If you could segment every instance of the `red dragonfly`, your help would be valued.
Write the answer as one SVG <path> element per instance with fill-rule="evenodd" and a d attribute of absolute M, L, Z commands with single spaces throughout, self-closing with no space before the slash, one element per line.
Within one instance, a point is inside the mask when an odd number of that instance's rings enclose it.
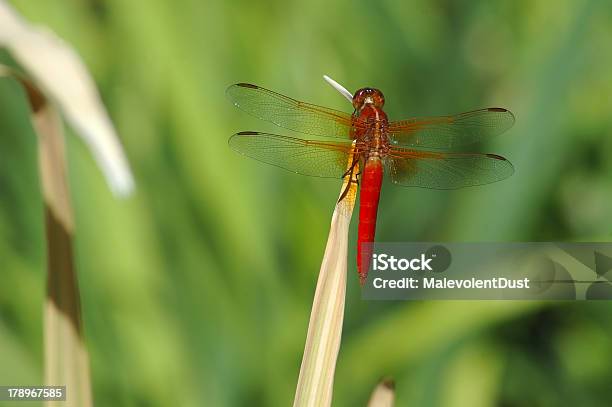
<path fill-rule="evenodd" d="M 289 130 L 326 138 L 326 140 L 306 139 L 249 131 L 236 133 L 229 140 L 230 147 L 240 153 L 258 160 L 296 173 L 310 176 L 354 179 L 355 174 L 360 176 L 360 205 L 357 253 L 357 265 L 361 284 L 365 284 L 371 256 L 364 255 L 362 245 L 374 241 L 377 213 L 383 175 L 385 171 L 394 184 L 435 189 L 451 189 L 486 184 L 502 180 L 512 175 L 514 171 L 512 164 L 503 157 L 495 154 L 461 152 L 456 150 L 485 140 L 509 130 L 515 120 L 511 112 L 502 108 L 488 108 L 447 116 L 415 118 L 390 122 L 383 110 L 385 98 L 380 90 L 368 87 L 357 90 L 351 100 L 355 111 L 351 114 L 299 101 L 252 84 L 239 83 L 229 87 L 226 93 L 233 104 L 250 114 Z"/>

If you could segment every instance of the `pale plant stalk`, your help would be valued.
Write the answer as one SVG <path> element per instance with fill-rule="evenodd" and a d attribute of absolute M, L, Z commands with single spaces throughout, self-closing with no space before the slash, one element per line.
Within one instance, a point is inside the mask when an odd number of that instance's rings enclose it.
<path fill-rule="evenodd" d="M 356 184 L 352 183 L 348 194 L 336 205 L 332 218 L 330 230 L 315 292 L 301 368 L 294 402 L 294 406 L 331 406 L 334 375 L 336 363 L 340 345 L 344 312 L 347 270 L 348 238 L 348 232 L 356 195 Z M 346 188 L 346 180 L 342 189 Z"/>
<path fill-rule="evenodd" d="M 368 403 L 367 407 L 393 407 L 395 403 L 395 385 L 393 381 L 389 379 L 387 379 L 380 382 L 375 388 L 372 394 Z"/>
<path fill-rule="evenodd" d="M 90 380 L 89 357 L 84 341 L 81 317 L 80 298 L 76 272 L 73 260 L 74 225 L 67 178 L 64 137 L 60 117 L 53 107 L 47 103 L 33 119 L 35 129 L 39 137 L 39 167 L 45 205 L 46 234 L 48 243 L 47 258 L 47 293 L 44 316 L 45 383 L 49 385 L 66 385 L 67 397 L 66 406 L 74 406 L 85 407 L 93 405 Z"/>
<path fill-rule="evenodd" d="M 336 81 L 330 77 L 326 75 L 323 76 L 323 77 L 325 81 L 329 84 L 335 89 L 342 95 L 352 104 L 353 98 L 353 96 L 350 91 L 349 91 L 344 87 Z"/>
<path fill-rule="evenodd" d="M 355 202 L 357 186 L 355 176 L 350 180 L 346 177 L 343 183 L 340 196 L 348 186 L 348 192 L 342 200 L 336 204 L 332 217 L 331 225 L 327 243 L 321 266 L 313 302 L 305 346 L 294 402 L 294 406 L 330 406 L 332 401 L 334 374 L 340 345 L 344 312 L 347 272 L 348 236 L 350 222 Z M 353 161 L 350 157 L 347 166 Z"/>
<path fill-rule="evenodd" d="M 19 81 L 28 95 L 31 111 L 31 120 L 38 139 L 39 171 L 44 207 L 47 250 L 47 295 L 44 307 L 44 341 L 45 359 L 44 382 L 48 385 L 65 385 L 67 394 L 65 406 L 84 407 L 93 406 L 92 400 L 89 367 L 89 358 L 83 339 L 78 283 L 73 261 L 73 249 L 74 223 L 67 178 L 64 137 L 61 120 L 57 111 L 31 81 L 5 67 L 0 65 L 0 76 L 11 77 Z M 56 405 L 48 401 L 48 405 Z"/>

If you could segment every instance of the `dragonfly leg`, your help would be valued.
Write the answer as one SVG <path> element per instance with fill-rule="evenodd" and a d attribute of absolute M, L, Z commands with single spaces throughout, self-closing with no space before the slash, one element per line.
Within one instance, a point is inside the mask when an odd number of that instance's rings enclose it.
<path fill-rule="evenodd" d="M 343 191 L 338 200 L 338 202 L 342 201 L 345 198 L 349 191 L 352 183 L 357 183 L 355 184 L 360 185 L 358 181 L 354 176 L 355 167 L 357 164 L 359 160 L 356 156 L 353 160 L 353 161 L 347 171 L 347 172 L 344 173 L 342 178 L 349 177 L 349 179 Z"/>
<path fill-rule="evenodd" d="M 337 202 L 339 203 L 340 202 L 345 198 L 348 193 L 349 189 L 350 191 L 351 182 L 353 181 L 349 181 L 344 189 Z"/>

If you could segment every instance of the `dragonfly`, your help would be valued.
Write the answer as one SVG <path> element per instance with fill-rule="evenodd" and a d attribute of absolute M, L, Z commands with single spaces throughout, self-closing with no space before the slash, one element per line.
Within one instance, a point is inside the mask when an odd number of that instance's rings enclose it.
<path fill-rule="evenodd" d="M 371 256 L 366 251 L 374 241 L 379 202 L 383 176 L 387 175 L 394 185 L 446 190 L 493 183 L 510 177 L 514 171 L 512 164 L 504 157 L 496 154 L 463 151 L 467 147 L 483 142 L 508 130 L 515 122 L 515 116 L 507 109 L 495 107 L 480 109 L 454 115 L 413 118 L 390 122 L 383 108 L 386 99 L 380 90 L 369 87 L 360 88 L 352 95 L 347 91 L 354 110 L 352 114 L 300 101 L 253 84 L 237 83 L 227 89 L 226 94 L 233 104 L 247 113 L 283 128 L 311 136 L 302 138 L 252 131 L 239 132 L 230 137 L 229 146 L 238 153 L 299 174 L 316 177 L 357 179 L 359 184 L 359 215 L 357 253 L 357 269 L 361 286 L 366 282 Z M 340 198 L 348 191 L 348 186 Z"/>

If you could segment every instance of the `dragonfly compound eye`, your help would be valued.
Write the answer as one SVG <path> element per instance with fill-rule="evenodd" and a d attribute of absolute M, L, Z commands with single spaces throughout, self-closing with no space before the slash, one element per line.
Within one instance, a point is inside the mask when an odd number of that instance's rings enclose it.
<path fill-rule="evenodd" d="M 355 92 L 353 99 L 353 105 L 355 109 L 360 110 L 367 104 L 371 104 L 378 108 L 382 107 L 384 104 L 384 97 L 381 91 L 377 89 L 369 88 L 362 88 Z"/>

